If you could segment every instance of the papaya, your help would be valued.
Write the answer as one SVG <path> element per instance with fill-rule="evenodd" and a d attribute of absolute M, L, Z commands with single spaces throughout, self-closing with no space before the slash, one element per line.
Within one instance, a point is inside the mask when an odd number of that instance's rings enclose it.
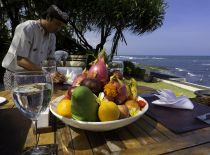
<path fill-rule="evenodd" d="M 76 119 L 74 120 L 87 121 L 92 121 L 90 122 L 98 121 L 98 114 L 97 116 L 99 106 L 98 102 L 96 100 L 97 98 L 88 87 L 84 86 L 79 86 L 74 89 L 74 90 L 71 97 L 71 102 L 72 118 Z"/>

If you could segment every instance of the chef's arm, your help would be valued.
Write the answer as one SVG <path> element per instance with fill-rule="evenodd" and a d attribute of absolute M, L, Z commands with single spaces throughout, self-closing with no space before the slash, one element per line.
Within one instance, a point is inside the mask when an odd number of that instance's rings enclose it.
<path fill-rule="evenodd" d="M 26 70 L 33 71 L 41 71 L 42 70 L 41 67 L 33 63 L 28 59 L 24 57 L 18 56 L 17 57 L 17 63 L 18 65 Z"/>

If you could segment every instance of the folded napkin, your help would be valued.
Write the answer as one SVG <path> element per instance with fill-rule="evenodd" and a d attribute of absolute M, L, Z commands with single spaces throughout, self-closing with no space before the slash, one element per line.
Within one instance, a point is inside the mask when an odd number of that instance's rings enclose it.
<path fill-rule="evenodd" d="M 37 128 L 42 128 L 50 126 L 49 125 L 49 113 L 50 111 L 48 107 L 46 110 L 41 112 L 37 120 Z"/>
<path fill-rule="evenodd" d="M 158 91 L 159 95 L 157 94 L 153 94 L 159 98 L 159 99 L 152 102 L 153 104 L 161 106 L 169 107 L 173 108 L 186 109 L 193 109 L 194 107 L 193 103 L 185 96 L 181 96 L 177 97 L 176 96 L 172 91 L 167 89 L 163 89 Z"/>
<path fill-rule="evenodd" d="M 71 72 L 68 68 L 66 74 L 67 75 L 65 75 L 67 80 L 66 81 L 65 83 L 70 84 L 72 84 L 74 79 L 77 75 L 73 70 Z"/>

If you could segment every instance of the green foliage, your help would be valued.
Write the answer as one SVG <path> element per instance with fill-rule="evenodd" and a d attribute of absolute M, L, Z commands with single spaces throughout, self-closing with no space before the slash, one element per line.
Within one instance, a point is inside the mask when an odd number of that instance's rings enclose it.
<path fill-rule="evenodd" d="M 8 49 L 10 44 L 11 38 L 9 35 L 9 31 L 5 25 L 1 22 L 0 23 L 0 35 L 1 33 L 0 38 L 0 61 L 1 63 Z M 5 69 L 1 67 L 0 68 L 0 78 L 1 76 L 0 81 L 1 84 L 3 81 L 3 75 L 5 71 Z"/>
<path fill-rule="evenodd" d="M 142 79 L 144 78 L 145 73 L 145 69 L 139 68 L 141 67 L 136 66 L 134 71 L 135 75 L 135 77 Z"/>
<path fill-rule="evenodd" d="M 91 51 L 95 57 L 99 51 L 103 49 L 107 40 L 112 40 L 112 49 L 107 53 L 111 53 L 108 57 L 110 62 L 115 54 L 117 54 L 117 47 L 120 40 L 126 44 L 126 39 L 124 35 L 124 31 L 129 31 L 137 35 L 141 35 L 147 32 L 152 32 L 162 25 L 165 13 L 166 3 L 162 0 L 91 0 L 87 1 L 81 0 L 66 0 L 62 1 L 56 0 L 8 0 L 2 0 L 0 3 L 0 14 L 1 36 L 6 42 L 11 39 L 18 24 L 26 20 L 33 19 L 39 19 L 42 13 L 52 4 L 58 5 L 60 8 L 68 13 L 70 17 L 67 26 L 61 31 L 57 33 L 57 49 L 67 50 L 71 54 L 85 54 Z M 98 32 L 97 38 L 98 42 L 91 45 L 91 41 L 87 39 L 86 32 Z M 2 34 L 2 24 L 4 27 L 6 22 L 8 22 L 11 29 L 7 30 L 4 29 Z M 1 59 L 7 50 L 4 49 L 1 53 Z M 8 44 L 6 44 L 6 48 L 8 49 Z M 5 33 L 8 35 L 1 35 Z"/>
<path fill-rule="evenodd" d="M 105 44 L 108 39 L 113 41 L 110 58 L 111 60 L 113 56 L 117 52 L 118 42 L 121 41 L 126 43 L 126 39 L 123 33 L 126 30 L 128 30 L 135 34 L 140 35 L 146 32 L 151 32 L 161 26 L 164 18 L 166 3 L 162 0 L 91 0 L 87 1 L 81 0 L 73 1 L 75 0 L 65 0 L 61 2 L 58 0 L 21 0 L 15 1 L 6 0 L 2 1 L 3 15 L 2 17 L 11 19 L 11 29 L 13 33 L 17 24 L 25 20 L 30 19 L 35 19 L 39 18 L 49 5 L 53 4 L 57 5 L 68 13 L 70 17 L 69 19 L 69 23 L 63 31 L 57 34 L 59 40 L 57 42 L 57 46 L 60 50 L 61 48 L 66 49 L 70 52 L 84 52 L 91 51 L 96 53 L 103 49 Z M 99 33 L 98 38 L 99 42 L 95 46 L 90 44 L 85 35 L 88 31 L 94 31 Z"/>
<path fill-rule="evenodd" d="M 178 87 L 173 85 L 162 82 L 148 83 L 149 82 L 138 81 L 138 85 L 140 86 L 144 86 L 152 88 L 157 90 L 162 89 L 169 89 L 173 91 L 177 96 L 181 95 L 185 95 L 189 97 L 190 98 L 194 98 L 195 96 L 195 94 L 191 91 Z"/>
<path fill-rule="evenodd" d="M 140 68 L 141 67 L 136 66 L 135 64 L 130 61 L 125 61 L 123 62 L 124 64 L 124 75 L 128 77 L 133 77 L 143 79 L 145 72 L 145 70 Z"/>
<path fill-rule="evenodd" d="M 124 75 L 127 76 L 132 76 L 134 72 L 133 72 L 135 69 L 135 65 L 130 61 L 125 61 L 123 62 L 124 66 Z"/>

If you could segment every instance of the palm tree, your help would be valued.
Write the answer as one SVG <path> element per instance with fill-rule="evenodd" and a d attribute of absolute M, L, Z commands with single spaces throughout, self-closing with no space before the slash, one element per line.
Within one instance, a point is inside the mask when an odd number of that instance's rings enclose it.
<path fill-rule="evenodd" d="M 58 0 L 21 0 L 15 1 L 5 0 L 1 0 L 1 5 L 3 9 L 4 17 L 10 18 L 11 24 L 11 29 L 12 35 L 17 24 L 24 20 L 29 19 L 39 18 L 40 16 L 46 9 L 50 4 L 56 4 L 68 12 L 70 17 L 69 19 L 69 23 L 66 28 L 57 35 L 59 37 L 57 45 L 59 47 L 67 48 L 72 51 L 80 52 L 84 52 L 91 51 L 95 56 L 103 48 L 108 39 L 112 41 L 112 47 L 110 53 L 109 58 L 110 62 L 115 54 L 117 54 L 117 48 L 120 40 L 126 44 L 126 39 L 124 35 L 125 30 L 129 31 L 137 35 L 142 35 L 148 32 L 152 32 L 161 26 L 163 23 L 165 13 L 165 9 L 167 5 L 163 0 L 90 0 L 86 1 L 80 0 L 75 1 L 73 0 L 63 0 L 62 3 Z M 85 34 L 90 31 L 99 32 L 99 41 L 96 46 L 91 45 L 86 38 Z"/>

